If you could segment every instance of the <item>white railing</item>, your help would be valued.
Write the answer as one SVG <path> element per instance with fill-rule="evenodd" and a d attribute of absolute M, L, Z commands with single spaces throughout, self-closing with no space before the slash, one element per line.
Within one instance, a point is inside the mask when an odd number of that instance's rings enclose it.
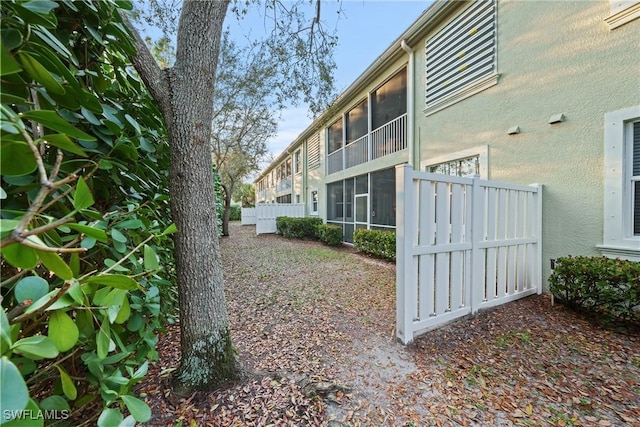
<path fill-rule="evenodd" d="M 335 173 L 380 157 L 400 151 L 407 148 L 407 115 L 404 114 L 356 140 L 346 146 L 327 155 L 327 174 Z"/>
<path fill-rule="evenodd" d="M 304 204 L 288 204 L 268 203 L 266 204 L 257 204 L 255 208 L 256 210 L 256 234 L 276 233 L 276 218 L 280 216 L 299 217 L 305 217 L 305 208 Z"/>
<path fill-rule="evenodd" d="M 349 168 L 360 164 L 368 162 L 368 146 L 369 136 L 365 135 L 352 142 L 345 147 L 345 168 Z"/>
<path fill-rule="evenodd" d="M 256 209 L 254 208 L 241 208 L 241 225 L 255 225 L 256 223 Z"/>
<path fill-rule="evenodd" d="M 409 165 L 397 165 L 396 170 L 397 213 L 396 222 L 396 251 L 397 337 L 405 344 L 411 342 L 415 336 L 465 315 L 542 291 L 541 261 L 542 189 L 541 185 L 527 186 L 441 175 L 414 171 Z"/>
<path fill-rule="evenodd" d="M 407 115 L 405 114 L 371 132 L 371 159 L 377 158 L 405 149 L 407 146 Z"/>
<path fill-rule="evenodd" d="M 343 152 L 344 152 L 343 148 L 339 148 L 341 149 L 335 151 L 331 153 L 327 156 L 327 174 L 330 174 L 338 172 L 344 169 L 343 156 Z"/>

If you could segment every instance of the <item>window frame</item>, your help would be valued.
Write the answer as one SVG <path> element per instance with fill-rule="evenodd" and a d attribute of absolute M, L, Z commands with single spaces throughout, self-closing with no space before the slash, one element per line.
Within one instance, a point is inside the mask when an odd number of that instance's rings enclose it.
<path fill-rule="evenodd" d="M 632 123 L 640 120 L 640 104 L 627 108 L 605 113 L 604 118 L 604 197 L 603 220 L 603 243 L 595 246 L 606 256 L 640 261 L 640 236 L 633 235 L 632 224 L 632 198 L 633 192 L 631 187 L 632 179 L 630 168 L 632 160 L 628 158 L 631 151 L 629 145 L 632 141 Z"/>
<path fill-rule="evenodd" d="M 609 25 L 609 29 L 612 30 L 617 28 L 640 17 L 640 0 L 610 0 L 610 14 L 603 20 Z"/>
<path fill-rule="evenodd" d="M 489 179 L 488 162 L 488 156 L 489 146 L 485 144 L 467 149 L 435 157 L 420 162 L 420 170 L 428 172 L 428 168 L 434 166 L 445 163 L 462 160 L 468 158 L 478 156 L 478 166 L 480 178 L 485 179 Z"/>
<path fill-rule="evenodd" d="M 318 215 L 318 200 L 319 202 L 318 190 L 311 190 L 310 193 L 310 202 L 311 206 L 310 213 L 312 215 Z"/>
<path fill-rule="evenodd" d="M 297 149 L 294 153 L 294 162 L 293 160 L 294 174 L 298 175 L 302 173 L 302 151 L 301 149 Z"/>

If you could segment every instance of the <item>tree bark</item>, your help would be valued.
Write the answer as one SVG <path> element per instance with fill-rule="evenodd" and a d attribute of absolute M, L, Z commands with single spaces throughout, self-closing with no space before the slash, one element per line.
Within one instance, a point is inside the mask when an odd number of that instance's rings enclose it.
<path fill-rule="evenodd" d="M 174 379 L 174 392 L 185 396 L 196 390 L 212 389 L 238 378 L 240 371 L 239 363 L 232 345 L 223 282 L 213 185 L 213 167 L 210 149 L 215 77 L 223 23 L 230 0 L 214 1 L 184 0 L 178 29 L 175 67 L 158 74 L 158 66 L 148 65 L 147 48 L 142 41 L 135 40 L 138 56 L 132 61 L 161 107 L 169 136 L 171 165 L 169 186 L 173 219 L 178 229 L 175 240 L 175 260 L 180 303 L 181 349 L 181 363 Z"/>
<path fill-rule="evenodd" d="M 231 205 L 231 191 L 233 190 L 228 189 L 225 185 L 221 185 L 224 193 L 224 205 L 222 219 L 222 235 L 227 237 L 230 235 L 229 230 L 229 225 Z"/>

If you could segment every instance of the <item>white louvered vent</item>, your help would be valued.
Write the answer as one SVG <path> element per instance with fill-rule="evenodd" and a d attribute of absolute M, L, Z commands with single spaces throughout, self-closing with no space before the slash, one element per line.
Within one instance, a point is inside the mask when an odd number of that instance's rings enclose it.
<path fill-rule="evenodd" d="M 496 0 L 477 0 L 446 26 L 426 42 L 426 104 L 427 108 L 441 101 L 462 91 L 474 83 L 496 73 Z"/>
<path fill-rule="evenodd" d="M 310 169 L 319 167 L 320 163 L 320 136 L 318 132 L 314 136 L 310 137 L 307 141 L 307 151 L 308 155 L 307 159 L 308 163 L 308 168 Z"/>

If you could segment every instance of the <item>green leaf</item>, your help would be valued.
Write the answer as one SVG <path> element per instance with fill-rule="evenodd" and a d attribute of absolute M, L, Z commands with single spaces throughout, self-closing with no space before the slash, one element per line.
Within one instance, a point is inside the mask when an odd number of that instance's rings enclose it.
<path fill-rule="evenodd" d="M 3 43 L 1 47 L 0 66 L 0 76 L 3 76 L 11 74 L 19 73 L 22 69 L 18 63 L 4 45 Z M 3 102 L 7 102 L 4 100 L 3 98 Z M 4 98 L 4 93 L 2 97 Z"/>
<path fill-rule="evenodd" d="M 56 366 L 60 374 L 63 392 L 66 397 L 70 400 L 75 400 L 77 397 L 77 390 L 72 380 L 65 370 L 59 365 Z"/>
<path fill-rule="evenodd" d="M 129 114 L 125 114 L 125 118 L 132 126 L 135 130 L 137 135 L 139 135 L 141 134 L 141 130 L 139 125 L 137 121 L 131 116 Z"/>
<path fill-rule="evenodd" d="M 79 331 L 74 321 L 65 313 L 61 311 L 56 311 L 51 313 L 48 324 L 48 334 L 49 338 L 60 352 L 64 352 L 73 348 L 78 341 L 79 335 Z"/>
<path fill-rule="evenodd" d="M 108 319 L 105 318 L 96 337 L 97 355 L 100 359 L 104 359 L 108 355 L 110 344 L 110 329 Z"/>
<path fill-rule="evenodd" d="M 7 316 L 4 310 L 0 310 L 0 354 L 4 354 L 6 350 L 10 348 L 13 342 L 10 332 L 10 327 Z"/>
<path fill-rule="evenodd" d="M 0 233 L 4 233 L 12 231 L 19 225 L 20 221 L 21 220 L 5 219 L 0 219 Z"/>
<path fill-rule="evenodd" d="M 27 405 L 29 398 L 29 393 L 25 382 L 18 368 L 9 360 L 5 357 L 0 358 L 0 400 L 3 410 L 1 416 L 2 424 L 12 419 L 13 411 L 18 411 L 24 409 Z"/>
<path fill-rule="evenodd" d="M 99 241 L 104 242 L 108 242 L 108 237 L 105 231 L 91 226 L 84 225 L 72 223 L 73 224 L 64 224 L 69 228 L 80 232 Z"/>
<path fill-rule="evenodd" d="M 104 285 L 119 289 L 132 290 L 138 288 L 138 283 L 133 279 L 127 276 L 121 275 L 102 274 L 104 275 L 93 276 L 85 279 L 84 283 L 95 283 Z"/>
<path fill-rule="evenodd" d="M 102 124 L 101 120 L 96 117 L 94 113 L 82 106 L 81 111 L 82 114 L 88 122 L 96 126 L 100 126 Z"/>
<path fill-rule="evenodd" d="M 114 323 L 119 324 L 121 324 L 126 321 L 129 317 L 131 313 L 130 305 L 128 300 L 129 299 L 125 298 L 120 309 L 117 314 L 116 319 L 115 317 Z"/>
<path fill-rule="evenodd" d="M 144 266 L 145 270 L 150 271 L 154 271 L 159 269 L 158 258 L 153 248 L 147 245 L 144 245 Z"/>
<path fill-rule="evenodd" d="M 47 358 L 51 359 L 58 356 L 59 352 L 53 342 L 46 336 L 39 335 L 25 338 L 19 340 L 14 344 L 12 348 L 14 352 L 19 353 L 31 359 L 36 360 Z"/>
<path fill-rule="evenodd" d="M 36 170 L 37 164 L 32 151 L 26 142 L 18 141 L 2 141 L 1 145 L 2 155 L 0 158 L 0 169 L 3 176 L 19 176 L 29 174 Z"/>
<path fill-rule="evenodd" d="M 141 220 L 136 219 L 132 219 L 130 220 L 126 220 L 118 223 L 114 225 L 114 228 L 121 229 L 136 229 L 142 227 L 143 224 Z"/>
<path fill-rule="evenodd" d="M 118 427 L 123 420 L 123 416 L 118 410 L 110 408 L 105 408 L 102 412 L 97 422 L 97 427 Z"/>
<path fill-rule="evenodd" d="M 30 298 L 34 302 L 46 295 L 49 291 L 49 285 L 47 281 L 38 276 L 29 276 L 20 280 L 17 284 L 14 290 L 14 295 L 17 301 L 20 303 Z"/>
<path fill-rule="evenodd" d="M 65 95 L 65 89 L 46 68 L 30 55 L 23 51 L 17 53 L 17 56 L 20 62 L 32 79 L 41 84 L 50 92 L 54 94 L 61 95 Z"/>
<path fill-rule="evenodd" d="M 62 396 L 57 395 L 53 395 L 43 399 L 40 403 L 40 408 L 43 410 L 48 410 L 53 411 L 51 410 L 62 411 L 70 411 L 70 407 L 68 403 Z"/>
<path fill-rule="evenodd" d="M 13 50 L 21 46 L 23 42 L 23 37 L 20 31 L 12 28 L 8 28 L 0 30 L 1 34 L 2 45 L 8 50 Z"/>
<path fill-rule="evenodd" d="M 75 210 L 80 210 L 88 208 L 94 204 L 94 200 L 90 190 L 86 183 L 84 179 L 80 178 L 77 183 L 73 202 Z"/>
<path fill-rule="evenodd" d="M 129 395 L 123 395 L 121 397 L 131 414 L 137 422 L 144 422 L 148 421 L 151 417 L 151 411 L 149 407 L 146 403 L 141 400 Z"/>
<path fill-rule="evenodd" d="M 172 234 L 178 232 L 177 227 L 174 222 L 171 225 L 164 230 L 161 234 L 162 236 Z"/>
<path fill-rule="evenodd" d="M 43 142 L 47 143 L 63 150 L 85 157 L 87 157 L 87 154 L 65 134 L 50 134 L 36 140 L 36 143 Z"/>
<path fill-rule="evenodd" d="M 38 256 L 43 265 L 49 270 L 53 272 L 55 275 L 64 280 L 69 280 L 73 278 L 73 273 L 70 267 L 64 262 L 60 256 L 55 253 L 51 252 L 41 251 L 37 251 Z"/>
<path fill-rule="evenodd" d="M 136 421 L 134 417 L 130 415 L 129 415 L 117 426 L 120 427 L 135 427 L 136 423 Z"/>
<path fill-rule="evenodd" d="M 118 230 L 114 228 L 110 231 L 110 233 L 112 237 L 116 242 L 125 243 L 127 242 L 127 238 Z"/>
<path fill-rule="evenodd" d="M 0 250 L 7 262 L 15 267 L 27 270 L 33 269 L 37 264 L 38 258 L 36 252 L 33 248 L 22 245 L 17 243 L 2 247 Z"/>
<path fill-rule="evenodd" d="M 63 133 L 73 138 L 91 141 L 95 141 L 96 138 L 74 127 L 54 111 L 44 110 L 31 110 L 19 114 L 24 118 L 35 121 L 50 129 Z"/>
<path fill-rule="evenodd" d="M 20 6 L 33 12 L 38 14 L 45 15 L 49 14 L 53 9 L 58 7 L 58 4 L 56 2 L 47 0 L 33 0 L 21 3 L 20 2 Z"/>

